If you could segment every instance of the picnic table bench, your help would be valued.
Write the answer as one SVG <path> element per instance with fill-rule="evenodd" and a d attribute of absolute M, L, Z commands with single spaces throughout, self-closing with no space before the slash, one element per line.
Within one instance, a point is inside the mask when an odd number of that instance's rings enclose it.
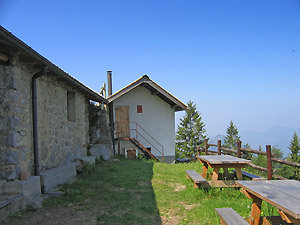
<path fill-rule="evenodd" d="M 240 216 L 236 211 L 231 208 L 215 208 L 215 209 L 220 217 L 220 224 L 223 225 L 248 225 L 250 224 L 246 222 L 243 217 Z"/>
<path fill-rule="evenodd" d="M 266 180 L 266 178 L 253 174 L 245 171 L 241 171 L 243 177 L 246 177 L 251 179 L 252 180 Z M 235 172 L 237 171 L 233 170 L 231 171 Z"/>
<path fill-rule="evenodd" d="M 188 179 L 192 179 L 194 183 L 194 187 L 197 188 L 198 188 L 198 185 L 203 184 L 207 184 L 207 180 L 204 178 L 194 170 L 185 170 L 186 174 L 186 178 Z"/>

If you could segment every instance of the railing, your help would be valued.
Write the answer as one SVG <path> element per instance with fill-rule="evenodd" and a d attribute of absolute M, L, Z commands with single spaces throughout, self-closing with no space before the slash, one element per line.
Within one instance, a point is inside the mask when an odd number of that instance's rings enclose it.
<path fill-rule="evenodd" d="M 116 122 L 116 128 L 119 126 L 117 125 L 121 123 L 125 125 L 129 124 L 128 125 L 129 127 L 129 131 L 133 131 L 134 135 L 132 135 L 132 132 L 129 132 L 129 136 L 130 138 L 134 138 L 138 141 L 141 142 L 141 138 L 146 142 L 160 154 L 161 154 L 163 160 L 164 158 L 164 147 L 150 134 L 142 127 L 137 123 L 132 121 L 127 123 L 125 122 Z M 119 133 L 116 133 L 118 140 L 120 137 Z M 132 124 L 134 125 L 132 129 Z"/>
<path fill-rule="evenodd" d="M 276 158 L 275 156 L 276 155 L 271 153 L 271 145 L 266 145 L 266 152 L 261 151 L 252 149 L 245 148 L 241 147 L 241 141 L 237 141 L 237 149 L 235 150 L 227 148 L 222 147 L 221 144 L 221 140 L 218 140 L 218 144 L 208 144 L 208 139 L 205 139 L 204 147 L 205 148 L 198 151 L 197 154 L 199 154 L 201 150 L 205 152 L 205 155 L 221 155 L 222 151 L 225 154 L 236 154 L 239 158 L 245 153 L 243 152 L 248 152 L 260 155 L 266 155 L 267 157 L 267 162 L 268 168 L 266 168 L 259 166 L 255 165 L 251 163 L 248 165 L 255 169 L 267 172 L 268 176 L 268 179 L 271 180 L 273 176 L 274 171 L 275 172 L 277 172 L 272 169 L 272 161 L 275 162 L 295 167 L 300 167 L 300 163 L 293 162 Z M 212 151 L 208 150 L 210 146 L 218 147 L 218 151 Z M 276 175 L 273 177 L 280 179 L 288 179 L 278 175 Z"/>

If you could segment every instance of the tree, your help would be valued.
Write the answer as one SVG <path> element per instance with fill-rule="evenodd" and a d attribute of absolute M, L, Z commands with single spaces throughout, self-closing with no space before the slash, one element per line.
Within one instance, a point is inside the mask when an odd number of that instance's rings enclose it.
<path fill-rule="evenodd" d="M 227 129 L 227 136 L 225 138 L 225 144 L 223 145 L 225 148 L 236 149 L 236 144 L 239 139 L 240 141 L 240 136 L 238 136 L 238 130 L 236 126 L 234 125 L 232 121 L 230 121 L 230 124 Z"/>
<path fill-rule="evenodd" d="M 175 150 L 177 158 L 193 158 L 196 154 L 196 150 L 198 144 L 200 148 L 204 148 L 204 139 L 206 138 L 206 134 L 205 126 L 202 120 L 201 114 L 196 110 L 196 105 L 191 101 L 187 102 L 188 107 L 186 113 L 182 119 L 180 119 L 180 123 L 177 129 L 175 143 Z"/>
<path fill-rule="evenodd" d="M 299 161 L 298 157 L 299 159 L 299 155 L 300 147 L 299 140 L 298 136 L 296 132 L 294 132 L 292 139 L 290 143 L 290 147 L 289 148 L 291 152 L 290 155 L 292 161 L 294 162 L 298 162 Z"/>
<path fill-rule="evenodd" d="M 252 163 L 258 166 L 260 166 L 266 168 L 267 168 L 267 159 L 266 155 L 262 155 L 258 154 L 252 158 Z M 282 159 L 284 154 L 278 146 L 279 145 L 276 145 L 271 147 L 271 153 L 275 155 L 276 158 Z M 278 170 L 279 176 L 280 174 L 282 169 L 280 168 L 282 167 L 281 164 L 276 163 L 272 163 L 272 169 L 274 170 Z M 260 175 L 267 176 L 267 173 L 262 171 Z M 260 151 L 264 151 L 263 150 L 260 144 L 258 151 L 259 150 Z"/>
<path fill-rule="evenodd" d="M 247 151 L 243 151 L 244 154 L 242 154 L 242 158 L 249 160 L 251 160 L 253 156 L 253 153 Z M 244 147 L 244 148 L 251 149 L 251 146 L 247 143 Z"/>
<path fill-rule="evenodd" d="M 292 139 L 290 143 L 290 147 L 289 148 L 291 152 L 290 155 L 291 161 L 295 162 L 299 162 L 299 157 L 300 147 L 299 140 L 298 136 L 296 132 L 294 132 Z M 293 168 L 294 175 L 294 179 L 300 179 L 299 172 L 298 168 Z"/>

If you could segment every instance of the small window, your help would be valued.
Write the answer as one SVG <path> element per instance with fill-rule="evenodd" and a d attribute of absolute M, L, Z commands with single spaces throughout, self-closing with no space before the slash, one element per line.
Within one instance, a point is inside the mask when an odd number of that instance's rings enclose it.
<path fill-rule="evenodd" d="M 67 113 L 68 121 L 72 121 L 75 122 L 76 120 L 76 113 L 75 96 L 75 92 L 67 92 Z"/>
<path fill-rule="evenodd" d="M 137 113 L 142 113 L 143 112 L 142 107 L 142 105 L 137 105 Z"/>

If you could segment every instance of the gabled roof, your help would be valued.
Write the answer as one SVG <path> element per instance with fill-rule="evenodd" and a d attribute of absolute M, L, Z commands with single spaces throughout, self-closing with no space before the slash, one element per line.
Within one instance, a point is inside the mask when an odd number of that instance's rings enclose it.
<path fill-rule="evenodd" d="M 10 56 L 18 54 L 20 61 L 26 62 L 34 64 L 34 68 L 41 70 L 44 66 L 48 66 L 47 76 L 48 74 L 68 83 L 82 92 L 88 99 L 93 101 L 107 103 L 107 100 L 94 91 L 89 88 L 74 78 L 57 66 L 41 55 L 11 33 L 1 26 L 0 27 L 0 57 L 2 52 Z"/>
<path fill-rule="evenodd" d="M 122 89 L 119 91 L 108 97 L 107 100 L 110 102 L 112 102 L 133 89 L 139 86 L 145 87 L 147 89 L 151 92 L 151 95 L 156 95 L 170 105 L 170 106 L 175 108 L 175 111 L 179 111 L 186 110 L 187 106 L 179 100 L 153 81 L 146 75 L 145 75 L 140 78 Z"/>

